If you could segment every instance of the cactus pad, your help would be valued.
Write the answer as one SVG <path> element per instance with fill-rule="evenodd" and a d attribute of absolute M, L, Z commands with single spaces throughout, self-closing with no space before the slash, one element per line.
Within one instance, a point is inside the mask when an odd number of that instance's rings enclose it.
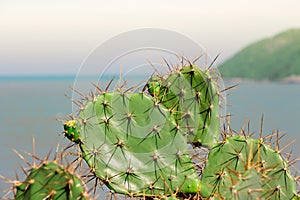
<path fill-rule="evenodd" d="M 215 80 L 212 77 L 209 70 L 200 70 L 200 68 L 191 64 L 190 65 L 186 65 L 179 68 L 174 67 L 173 69 L 167 77 L 161 75 L 157 75 L 150 78 L 147 84 L 147 87 L 150 94 L 156 98 L 167 108 L 171 110 L 178 125 L 189 129 L 188 135 L 189 142 L 201 144 L 207 146 L 211 146 L 218 140 L 220 123 L 219 114 L 219 94 Z"/>
<path fill-rule="evenodd" d="M 50 199 L 57 200 L 63 200 L 67 199 L 74 200 L 82 200 L 87 199 L 84 190 L 81 180 L 76 176 L 72 174 L 54 162 L 48 162 L 50 163 L 45 163 L 39 167 L 31 169 L 30 173 L 24 182 L 19 183 L 16 187 L 17 191 L 15 196 L 15 200 L 31 199 L 32 200 Z"/>
<path fill-rule="evenodd" d="M 159 197 L 163 195 L 170 195 L 176 192 L 191 193 L 196 193 L 199 188 L 199 179 L 189 156 L 185 137 L 178 128 L 174 118 L 167 109 L 162 106 L 153 98 L 142 93 L 122 92 L 118 91 L 116 92 L 104 92 L 87 101 L 81 110 L 77 119 L 68 121 L 64 124 L 65 133 L 68 138 L 78 143 L 82 152 L 84 158 L 95 175 L 113 191 L 117 193 L 126 194 L 130 196 L 148 196 Z"/>
<path fill-rule="evenodd" d="M 220 142 L 213 147 L 209 153 L 205 168 L 202 175 L 202 182 L 207 183 L 206 191 L 201 191 L 203 196 L 213 196 L 219 199 L 255 199 L 259 198 L 268 199 L 292 199 L 296 192 L 296 183 L 288 168 L 288 164 L 280 154 L 268 145 L 264 143 L 262 139 L 258 140 L 243 136 L 231 136 Z"/>

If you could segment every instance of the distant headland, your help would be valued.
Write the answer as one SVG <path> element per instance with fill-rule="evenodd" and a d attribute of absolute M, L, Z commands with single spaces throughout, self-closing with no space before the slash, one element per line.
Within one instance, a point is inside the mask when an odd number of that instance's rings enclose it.
<path fill-rule="evenodd" d="M 263 39 L 247 46 L 225 61 L 220 65 L 219 69 L 224 78 L 244 80 L 257 80 L 280 81 L 286 83 L 300 83 L 300 29 L 291 29 L 280 33 L 272 37 Z"/>

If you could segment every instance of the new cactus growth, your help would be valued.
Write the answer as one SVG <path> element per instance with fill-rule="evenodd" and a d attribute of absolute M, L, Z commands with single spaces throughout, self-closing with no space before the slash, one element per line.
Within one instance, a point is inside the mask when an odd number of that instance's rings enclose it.
<path fill-rule="evenodd" d="M 55 200 L 67 200 L 65 199 L 74 200 L 85 200 L 87 196 L 81 181 L 78 177 L 73 174 L 54 162 L 48 162 L 50 163 L 45 163 L 38 167 L 32 168 L 29 174 L 24 182 L 19 182 L 16 186 L 16 191 L 15 200 L 31 199 L 32 200 L 50 199 Z"/>
<path fill-rule="evenodd" d="M 146 196 L 159 197 L 164 195 L 168 196 L 174 193 L 197 193 L 199 186 L 199 179 L 189 156 L 186 140 L 184 134 L 178 128 L 173 115 L 153 98 L 142 93 L 137 93 L 116 91 L 114 92 L 102 92 L 97 96 L 92 99 L 87 101 L 82 108 L 77 119 L 68 121 L 64 124 L 65 134 L 71 140 L 78 143 L 82 152 L 84 158 L 95 175 L 112 190 L 117 193 L 126 194 L 130 196 Z"/>
<path fill-rule="evenodd" d="M 207 184 L 206 191 L 202 191 L 202 196 L 209 196 L 214 197 L 217 199 L 255 199 L 259 198 L 266 199 L 292 199 L 296 193 L 296 183 L 294 178 L 288 170 L 288 162 L 280 155 L 279 151 L 274 150 L 261 139 L 259 140 L 244 136 L 235 136 L 225 137 L 225 139 L 214 146 L 209 153 L 205 168 L 202 175 L 202 182 Z"/>
<path fill-rule="evenodd" d="M 162 104 L 172 112 L 178 125 L 182 127 L 186 127 L 189 129 L 188 138 L 189 142 L 206 146 L 210 146 L 217 142 L 219 137 L 220 120 L 219 113 L 219 93 L 216 82 L 210 73 L 209 69 L 204 70 L 200 70 L 200 68 L 190 63 L 189 65 L 177 66 L 173 67 L 168 75 L 157 75 L 150 78 L 147 84 L 148 91 L 153 96 Z"/>

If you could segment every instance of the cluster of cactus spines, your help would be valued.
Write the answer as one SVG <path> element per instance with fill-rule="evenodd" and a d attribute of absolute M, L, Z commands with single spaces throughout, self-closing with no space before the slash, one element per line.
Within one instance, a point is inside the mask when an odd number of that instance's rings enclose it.
<path fill-rule="evenodd" d="M 188 148 L 185 137 L 179 130 L 174 118 L 167 109 L 160 105 L 156 99 L 143 93 L 137 93 L 117 91 L 113 92 L 101 91 L 95 98 L 88 100 L 82 108 L 77 119 L 66 121 L 64 125 L 65 131 L 65 135 L 74 142 L 78 143 L 82 152 L 82 156 L 88 164 L 94 174 L 110 189 L 117 193 L 126 194 L 130 196 L 154 196 L 171 195 L 174 193 L 196 193 L 199 189 L 199 179 L 188 153 Z"/>
<path fill-rule="evenodd" d="M 169 74 L 163 75 L 158 74 L 150 78 L 147 84 L 148 92 L 154 97 L 169 110 L 174 116 L 177 124 L 181 127 L 185 127 L 189 130 L 187 135 L 190 143 L 199 145 L 210 146 L 217 142 L 219 137 L 220 120 L 219 105 L 220 93 L 217 86 L 216 80 L 214 80 L 209 69 L 203 70 L 191 63 L 186 64 L 186 65 L 170 67 L 171 70 Z"/>
<path fill-rule="evenodd" d="M 205 197 L 213 197 L 216 199 L 288 199 L 296 198 L 297 193 L 296 188 L 297 183 L 289 170 L 289 161 L 283 157 L 277 147 L 275 150 L 266 142 L 264 138 L 254 139 L 244 134 L 230 136 L 226 132 L 224 140 L 217 143 L 211 149 L 208 156 L 205 167 L 203 170 L 201 181 L 207 185 L 201 189 L 201 195 Z"/>

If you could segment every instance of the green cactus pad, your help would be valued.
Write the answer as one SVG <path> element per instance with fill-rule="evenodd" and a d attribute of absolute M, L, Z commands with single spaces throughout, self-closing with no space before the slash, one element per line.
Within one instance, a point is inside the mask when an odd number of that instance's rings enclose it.
<path fill-rule="evenodd" d="M 39 167 L 31 169 L 30 173 L 24 182 L 21 183 L 16 187 L 17 191 L 15 196 L 15 200 L 21 200 L 25 199 L 36 200 L 46 199 L 61 200 L 67 200 L 65 199 L 74 200 L 82 200 L 87 199 L 84 190 L 81 180 L 76 176 L 72 174 L 54 162 L 44 164 Z"/>
<path fill-rule="evenodd" d="M 206 191 L 200 192 L 204 197 L 213 196 L 217 199 L 254 199 L 258 198 L 269 199 L 292 199 L 296 192 L 296 183 L 290 172 L 288 170 L 288 164 L 281 155 L 263 142 L 263 140 L 258 140 L 242 136 L 231 136 L 220 142 L 213 147 L 209 153 L 207 162 L 202 175 L 202 182 L 207 184 Z"/>
<path fill-rule="evenodd" d="M 188 65 L 180 68 L 181 69 L 176 68 L 166 77 L 158 75 L 150 78 L 147 84 L 148 92 L 153 96 L 158 99 L 160 103 L 161 103 L 172 112 L 178 125 L 181 127 L 186 127 L 190 130 L 187 135 L 190 142 L 207 146 L 211 146 L 218 141 L 220 124 L 219 111 L 219 95 L 216 82 L 212 78 L 208 70 L 200 70 L 200 68 L 194 65 Z"/>
<path fill-rule="evenodd" d="M 84 158 L 95 175 L 112 190 L 117 193 L 126 194 L 130 196 L 137 196 L 150 195 L 154 196 L 171 195 L 176 192 L 191 193 L 195 193 L 198 191 L 199 179 L 189 156 L 185 136 L 178 131 L 173 115 L 166 109 L 162 106 L 153 98 L 142 93 L 122 92 L 104 92 L 86 103 L 81 111 L 77 120 L 67 121 L 64 126 L 66 136 L 71 140 L 78 143 L 81 149 Z M 78 133 L 78 138 L 73 138 L 76 134 L 69 133 Z M 78 130 L 72 130 L 75 126 Z"/>

